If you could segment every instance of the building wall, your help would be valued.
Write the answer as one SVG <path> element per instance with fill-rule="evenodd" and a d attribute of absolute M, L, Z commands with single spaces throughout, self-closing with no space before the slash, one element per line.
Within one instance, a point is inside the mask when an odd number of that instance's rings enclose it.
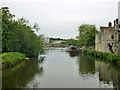
<path fill-rule="evenodd" d="M 101 32 L 96 35 L 95 44 L 95 50 L 105 52 L 109 52 L 113 51 L 115 53 L 119 53 L 120 47 L 120 45 L 119 42 L 120 44 L 119 40 L 118 35 L 119 37 L 119 31 L 118 33 L 117 28 L 116 30 L 114 26 L 112 30 L 106 29 L 102 32 Z M 112 48 L 111 51 L 109 46 L 109 44 Z"/>
<path fill-rule="evenodd" d="M 60 43 L 64 40 L 55 40 L 54 39 L 53 44 L 62 44 Z"/>
<path fill-rule="evenodd" d="M 119 0 L 118 7 L 118 12 L 119 24 L 120 25 L 120 2 Z M 119 37 L 118 35 L 119 41 L 119 46 L 120 46 L 120 30 L 119 32 Z M 119 48 L 118 52 L 120 56 L 120 48 Z M 119 26 L 119 31 L 120 29 L 120 28 Z"/>

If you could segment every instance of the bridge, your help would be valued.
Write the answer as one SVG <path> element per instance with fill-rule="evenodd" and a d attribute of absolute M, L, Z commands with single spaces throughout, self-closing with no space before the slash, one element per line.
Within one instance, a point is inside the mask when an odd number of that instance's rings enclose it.
<path fill-rule="evenodd" d="M 67 47 L 69 45 L 65 44 L 57 44 L 53 43 L 50 43 L 42 45 L 45 47 Z"/>

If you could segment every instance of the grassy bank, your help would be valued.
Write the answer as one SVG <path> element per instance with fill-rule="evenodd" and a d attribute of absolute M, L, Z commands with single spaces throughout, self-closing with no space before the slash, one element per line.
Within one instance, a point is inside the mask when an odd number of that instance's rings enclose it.
<path fill-rule="evenodd" d="M 25 61 L 25 55 L 17 52 L 11 52 L 7 53 L 3 53 L 2 56 L 2 63 L 3 67 L 8 68 L 13 67 L 13 66 L 22 62 Z"/>
<path fill-rule="evenodd" d="M 96 50 L 83 49 L 85 54 L 91 55 L 96 57 L 103 58 L 105 60 L 113 62 L 118 64 L 119 66 L 120 64 L 120 56 L 118 54 L 106 52 L 94 51 Z"/>

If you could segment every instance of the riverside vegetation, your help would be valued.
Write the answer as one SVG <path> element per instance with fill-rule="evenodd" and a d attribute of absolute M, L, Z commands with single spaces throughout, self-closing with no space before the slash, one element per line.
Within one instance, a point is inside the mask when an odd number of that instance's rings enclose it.
<path fill-rule="evenodd" d="M 8 53 L 3 53 L 2 56 L 2 62 L 3 66 L 5 66 L 7 68 L 13 67 L 13 66 L 22 62 L 25 61 L 25 55 L 17 52 L 10 52 Z"/>
<path fill-rule="evenodd" d="M 97 57 L 102 58 L 107 61 L 113 62 L 114 63 L 118 63 L 116 64 L 120 65 L 120 56 L 118 54 L 106 52 L 97 51 L 89 49 L 83 49 L 85 54 L 91 55 Z"/>
<path fill-rule="evenodd" d="M 2 59 L 2 63 L 6 65 L 7 68 L 11 67 L 15 65 L 19 62 L 23 61 L 25 58 L 25 56 L 29 57 L 33 57 L 37 56 L 38 52 L 38 50 L 44 51 L 43 50 L 43 36 L 41 35 L 36 35 L 36 31 L 37 33 L 40 29 L 38 24 L 36 22 L 34 25 L 30 25 L 28 20 L 24 19 L 23 17 L 18 19 L 19 20 L 16 20 L 14 19 L 15 15 L 10 13 L 9 8 L 7 7 L 2 7 L 0 10 L 0 16 L 1 14 L 0 21 L 2 21 L 2 53 L 3 51 Z"/>

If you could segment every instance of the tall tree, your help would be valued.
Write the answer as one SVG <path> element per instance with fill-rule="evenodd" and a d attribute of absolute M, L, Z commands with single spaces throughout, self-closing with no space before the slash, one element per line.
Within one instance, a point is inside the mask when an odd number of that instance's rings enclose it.
<path fill-rule="evenodd" d="M 11 43 L 10 39 L 13 38 L 14 40 L 13 36 L 14 38 L 14 31 L 11 29 L 13 29 L 13 25 L 14 21 L 12 20 L 14 16 L 15 18 L 15 15 L 11 14 L 8 7 L 2 7 L 0 10 L 2 13 L 2 48 L 3 52 L 10 51 L 12 51 L 12 48 L 10 48 L 10 41 Z M 9 39 L 9 43 L 8 41 Z"/>
<path fill-rule="evenodd" d="M 98 32 L 98 30 L 97 30 L 95 25 L 84 24 L 80 26 L 78 30 L 79 32 L 79 36 L 78 37 L 80 41 L 80 45 L 83 46 L 95 46 L 95 36 Z"/>
<path fill-rule="evenodd" d="M 41 38 L 42 40 L 42 37 L 37 36 L 34 31 L 39 29 L 38 24 L 35 24 L 33 29 L 30 24 L 29 26 L 29 21 L 23 18 L 23 17 L 17 20 L 15 20 L 12 18 L 16 16 L 12 14 L 11 14 L 8 7 L 3 7 L 0 9 L 2 13 L 2 51 L 5 52 L 12 52 L 10 51 L 16 52 L 20 52 L 26 54 L 26 56 L 36 56 L 38 51 L 38 50 L 42 49 L 43 40 L 42 42 Z"/>

